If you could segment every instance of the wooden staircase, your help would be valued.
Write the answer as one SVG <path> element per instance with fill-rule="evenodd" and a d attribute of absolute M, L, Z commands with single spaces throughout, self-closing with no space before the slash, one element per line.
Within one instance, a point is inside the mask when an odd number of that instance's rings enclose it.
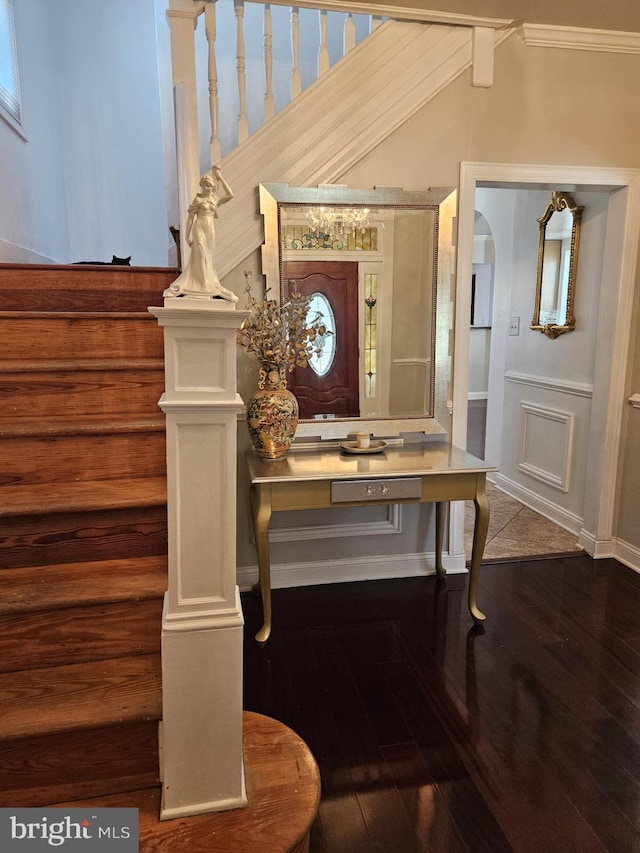
<path fill-rule="evenodd" d="M 164 416 L 157 405 L 164 386 L 163 335 L 147 306 L 162 304 L 162 292 L 177 275 L 176 270 L 154 268 L 0 265 L 0 585 L 0 807 L 36 806 L 132 791 L 158 785 L 158 723 L 161 713 L 160 635 L 162 598 L 166 587 L 166 476 Z"/>

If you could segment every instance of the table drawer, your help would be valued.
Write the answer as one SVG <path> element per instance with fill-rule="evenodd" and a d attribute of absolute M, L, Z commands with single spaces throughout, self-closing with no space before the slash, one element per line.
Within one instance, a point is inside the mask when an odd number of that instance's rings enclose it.
<path fill-rule="evenodd" d="M 331 486 L 331 503 L 378 501 L 384 500 L 390 502 L 403 499 L 420 499 L 422 492 L 422 480 L 419 476 L 410 478 L 378 479 L 370 479 L 347 481 L 332 481 Z"/>

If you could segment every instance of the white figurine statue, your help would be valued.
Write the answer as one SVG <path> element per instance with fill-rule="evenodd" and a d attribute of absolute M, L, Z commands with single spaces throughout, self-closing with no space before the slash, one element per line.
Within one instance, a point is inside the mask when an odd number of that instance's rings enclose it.
<path fill-rule="evenodd" d="M 200 180 L 200 192 L 196 195 L 188 209 L 188 217 L 186 227 L 186 238 L 191 249 L 190 256 L 181 274 L 162 295 L 168 297 L 222 298 L 234 302 L 238 302 L 238 297 L 231 291 L 222 287 L 215 269 L 215 226 L 214 219 L 218 217 L 218 207 L 233 198 L 232 190 L 221 175 L 220 165 L 214 165 L 210 173 L 206 173 Z"/>

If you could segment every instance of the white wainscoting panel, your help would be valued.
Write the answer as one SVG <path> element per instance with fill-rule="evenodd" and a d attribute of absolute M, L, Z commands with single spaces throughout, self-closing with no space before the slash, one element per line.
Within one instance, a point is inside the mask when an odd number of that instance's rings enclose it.
<path fill-rule="evenodd" d="M 573 414 L 522 401 L 520 405 L 521 409 L 519 447 L 517 466 L 519 470 L 566 493 L 569 491 L 575 418 Z"/>

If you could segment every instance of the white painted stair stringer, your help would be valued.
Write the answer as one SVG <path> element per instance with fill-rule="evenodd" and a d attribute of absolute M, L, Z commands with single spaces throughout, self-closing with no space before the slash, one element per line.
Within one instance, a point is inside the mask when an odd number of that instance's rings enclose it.
<path fill-rule="evenodd" d="M 223 210 L 217 226 L 217 269 L 220 276 L 228 274 L 263 242 L 263 225 L 259 212 L 258 183 L 284 182 L 294 186 L 314 186 L 320 183 L 334 183 L 457 77 L 470 67 L 472 59 L 472 31 L 467 28 L 406 22 L 388 21 L 223 160 L 223 172 L 234 192 L 234 199 Z M 496 45 L 502 42 L 514 30 L 504 30 L 497 33 Z"/>

